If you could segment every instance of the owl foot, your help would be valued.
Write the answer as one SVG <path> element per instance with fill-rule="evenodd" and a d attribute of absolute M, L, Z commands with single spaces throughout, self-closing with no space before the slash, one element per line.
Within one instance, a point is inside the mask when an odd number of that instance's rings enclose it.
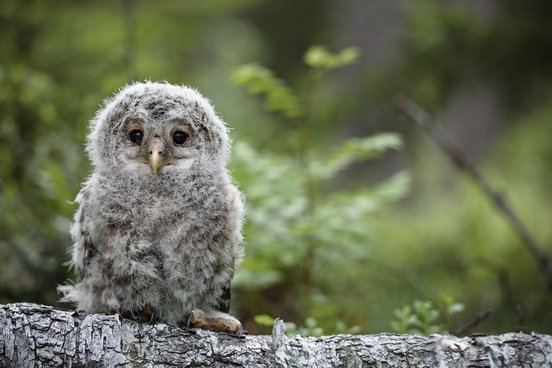
<path fill-rule="evenodd" d="M 244 330 L 239 320 L 228 314 L 215 311 L 204 311 L 200 309 L 193 309 L 188 320 L 187 327 L 192 328 L 198 328 L 235 334 L 239 336 L 243 334 Z"/>
<path fill-rule="evenodd" d="M 148 306 L 147 306 L 137 312 L 123 309 L 115 310 L 110 310 L 105 313 L 108 314 L 119 314 L 121 317 L 142 322 L 147 322 L 152 323 L 156 320 L 154 311 Z"/>

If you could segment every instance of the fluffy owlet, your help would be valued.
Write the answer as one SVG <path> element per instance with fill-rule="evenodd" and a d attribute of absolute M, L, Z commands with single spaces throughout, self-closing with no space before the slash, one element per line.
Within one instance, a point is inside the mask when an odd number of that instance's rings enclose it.
<path fill-rule="evenodd" d="M 163 83 L 146 82 L 129 85 L 108 101 L 91 122 L 86 148 L 94 169 L 75 200 L 80 204 L 75 216 L 71 231 L 73 242 L 71 265 L 75 272 L 78 283 L 59 287 L 64 300 L 75 303 L 78 309 L 90 312 L 120 313 L 125 316 L 143 319 L 153 319 L 168 323 L 233 332 L 241 331 L 241 322 L 227 314 L 230 300 L 230 285 L 236 265 L 243 253 L 241 229 L 243 221 L 243 203 L 241 194 L 233 184 L 226 166 L 229 155 L 229 141 L 228 130 L 209 102 L 194 89 Z"/>

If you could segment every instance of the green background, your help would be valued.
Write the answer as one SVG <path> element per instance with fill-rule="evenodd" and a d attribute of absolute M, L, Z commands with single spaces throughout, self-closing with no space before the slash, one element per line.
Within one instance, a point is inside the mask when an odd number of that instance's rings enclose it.
<path fill-rule="evenodd" d="M 56 286 L 72 276 L 63 263 L 69 259 L 69 226 L 76 206 L 71 203 L 91 169 L 83 148 L 88 123 L 104 99 L 134 80 L 162 80 L 196 87 L 213 101 L 218 112 L 232 129 L 234 152 L 231 169 L 247 199 L 248 221 L 245 230 L 247 255 L 235 278 L 232 309 L 251 333 L 268 333 L 271 318 L 280 317 L 313 334 L 342 332 L 371 333 L 382 331 L 416 332 L 455 331 L 488 310 L 491 315 L 467 332 L 552 331 L 552 296 L 535 261 L 508 223 L 469 179 L 457 171 L 429 137 L 399 114 L 393 104 L 394 95 L 403 92 L 423 106 L 512 205 L 546 253 L 552 257 L 552 3 L 547 1 L 436 1 L 284 0 L 96 1 L 0 0 L 0 303 L 26 301 L 57 305 Z M 334 53 L 353 45 L 361 54 L 354 63 L 328 71 L 305 64 L 304 55 L 311 45 L 324 45 Z M 274 71 L 269 82 L 254 73 L 241 80 L 236 75 L 241 65 L 255 62 Z M 247 92 L 260 85 L 278 96 L 271 102 Z M 289 97 L 301 114 L 278 106 Z M 400 134 L 375 136 L 380 131 Z"/>

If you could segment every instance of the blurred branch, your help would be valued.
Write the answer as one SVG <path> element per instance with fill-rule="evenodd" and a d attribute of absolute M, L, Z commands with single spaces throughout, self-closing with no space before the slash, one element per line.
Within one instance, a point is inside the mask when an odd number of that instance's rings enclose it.
<path fill-rule="evenodd" d="M 429 114 L 409 98 L 403 95 L 397 95 L 395 102 L 401 112 L 416 124 L 424 129 L 437 143 L 457 168 L 470 176 L 488 198 L 494 205 L 497 210 L 503 214 L 525 245 L 534 258 L 546 282 L 549 292 L 552 292 L 552 262 L 549 256 L 543 251 L 543 247 L 538 243 L 506 200 L 503 195 L 493 188 L 474 165 L 467 158 L 461 149 L 455 144 L 435 125 L 433 120 Z"/>
<path fill-rule="evenodd" d="M 484 321 L 491 315 L 491 311 L 490 310 L 486 310 L 477 314 L 472 320 L 465 324 L 449 332 L 453 335 L 458 336 L 460 336 L 465 335 L 468 331 L 472 329 Z"/>

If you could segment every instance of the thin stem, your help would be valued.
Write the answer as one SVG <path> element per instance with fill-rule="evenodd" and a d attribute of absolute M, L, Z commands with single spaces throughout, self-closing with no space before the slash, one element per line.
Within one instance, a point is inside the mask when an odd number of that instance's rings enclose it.
<path fill-rule="evenodd" d="M 471 330 L 490 317 L 491 313 L 490 309 L 485 311 L 478 313 L 472 320 L 465 324 L 453 330 L 449 331 L 450 334 L 457 336 L 462 336 L 466 334 L 467 332 Z"/>
<path fill-rule="evenodd" d="M 298 121 L 298 132 L 299 136 L 298 153 L 299 166 L 303 177 L 303 188 L 307 201 L 307 206 L 305 215 L 309 222 L 313 220 L 315 214 L 316 202 L 316 193 L 314 180 L 310 168 L 310 126 L 312 115 L 317 78 L 313 74 L 308 79 L 304 112 Z M 315 249 L 315 240 L 309 230 L 303 237 L 306 249 L 305 253 L 303 278 L 304 284 L 307 288 L 311 286 L 312 282 L 312 268 Z"/>

